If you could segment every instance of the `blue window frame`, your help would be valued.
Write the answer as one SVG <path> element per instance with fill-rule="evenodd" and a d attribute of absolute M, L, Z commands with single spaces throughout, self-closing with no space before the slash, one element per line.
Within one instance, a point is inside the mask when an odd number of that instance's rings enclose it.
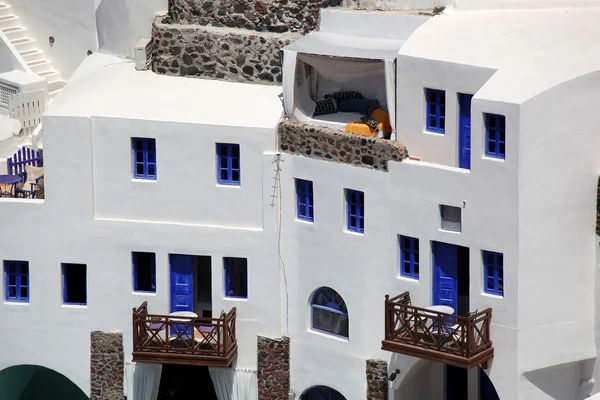
<path fill-rule="evenodd" d="M 348 311 L 342 297 L 334 290 L 328 287 L 321 287 L 315 293 L 311 301 L 312 315 L 311 319 L 312 323 L 312 329 L 322 332 L 345 338 L 349 338 L 349 326 Z"/>
<path fill-rule="evenodd" d="M 29 263 L 24 261 L 4 261 L 5 279 L 5 300 L 9 302 L 29 302 Z"/>
<path fill-rule="evenodd" d="M 347 220 L 347 227 L 348 231 L 360 233 L 364 233 L 364 218 L 365 214 L 364 201 L 364 192 L 354 190 L 346 189 Z"/>
<path fill-rule="evenodd" d="M 224 257 L 225 297 L 233 298 L 246 299 L 248 296 L 248 284 L 247 263 L 247 259 L 242 258 Z"/>
<path fill-rule="evenodd" d="M 336 390 L 326 386 L 317 386 L 309 389 L 301 396 L 301 400 L 346 400 L 344 396 Z"/>
<path fill-rule="evenodd" d="M 502 296 L 504 291 L 503 280 L 503 254 L 489 251 L 483 251 L 484 279 L 484 292 L 487 293 Z"/>
<path fill-rule="evenodd" d="M 156 293 L 156 278 L 155 257 L 155 253 L 141 252 L 132 252 L 133 280 L 133 290 L 140 292 L 149 292 Z"/>
<path fill-rule="evenodd" d="M 238 144 L 229 144 L 219 143 L 216 145 L 217 157 L 217 179 L 219 184 L 239 186 L 241 181 L 240 158 L 240 148 Z"/>
<path fill-rule="evenodd" d="M 84 264 L 70 264 L 64 263 L 62 266 L 63 300 L 63 304 L 80 305 L 87 305 L 87 266 Z"/>
<path fill-rule="evenodd" d="M 407 277 L 419 280 L 419 240 L 416 238 L 405 236 L 400 236 L 399 240 L 400 242 L 400 272 L 401 276 Z"/>
<path fill-rule="evenodd" d="M 313 182 L 308 180 L 296 179 L 297 207 L 297 219 L 312 222 L 314 221 L 313 188 Z"/>
<path fill-rule="evenodd" d="M 156 158 L 156 143 L 155 139 L 149 138 L 132 138 L 133 168 L 133 177 L 139 179 L 156 180 L 157 173 Z"/>
<path fill-rule="evenodd" d="M 505 159 L 505 116 L 493 114 L 485 114 L 486 144 L 485 152 L 486 156 L 501 159 Z"/>
<path fill-rule="evenodd" d="M 443 134 L 445 133 L 445 91 L 442 90 L 426 89 L 426 130 L 432 132 Z"/>

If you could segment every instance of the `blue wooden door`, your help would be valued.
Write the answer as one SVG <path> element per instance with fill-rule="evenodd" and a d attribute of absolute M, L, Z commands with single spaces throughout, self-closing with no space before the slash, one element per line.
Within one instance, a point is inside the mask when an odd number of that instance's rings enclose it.
<path fill-rule="evenodd" d="M 170 278 L 171 300 L 171 312 L 180 311 L 193 311 L 194 290 L 193 283 L 193 256 L 187 255 L 178 255 L 172 254 L 170 257 Z"/>
<path fill-rule="evenodd" d="M 458 302 L 457 255 L 457 246 L 445 243 L 437 242 L 433 242 L 433 266 L 434 270 L 433 289 L 433 305 L 444 305 L 452 307 L 456 313 L 458 309 Z"/>
<path fill-rule="evenodd" d="M 459 103 L 459 167 L 461 168 L 470 169 L 471 165 L 471 102 L 473 95 L 459 93 L 458 97 Z"/>

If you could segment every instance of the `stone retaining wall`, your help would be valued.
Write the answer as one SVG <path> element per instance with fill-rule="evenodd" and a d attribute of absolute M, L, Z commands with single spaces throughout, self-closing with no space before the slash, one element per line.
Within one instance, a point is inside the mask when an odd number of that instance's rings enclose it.
<path fill-rule="evenodd" d="M 258 393 L 258 400 L 285 400 L 289 398 L 290 384 L 290 341 L 288 337 L 274 339 L 258 336 L 257 363 Z"/>
<path fill-rule="evenodd" d="M 340 6 L 343 0 L 173 0 L 169 11 L 174 23 L 208 25 L 219 27 L 242 28 L 263 32 L 308 32 L 318 28 L 319 18 L 319 12 L 321 8 Z"/>
<path fill-rule="evenodd" d="M 328 128 L 299 124 L 288 121 L 282 121 L 278 128 L 278 132 L 280 143 L 280 148 L 283 152 L 317 159 L 342 163 L 378 170 L 388 171 L 388 161 L 401 161 L 409 156 L 405 146 L 399 142 L 392 140 L 368 138 Z"/>
<path fill-rule="evenodd" d="M 294 34 L 275 34 L 267 32 L 261 33 L 240 29 L 218 28 L 193 25 L 165 24 L 157 18 L 153 26 L 153 72 L 169 75 L 191 76 L 240 82 L 257 82 L 271 84 L 280 84 L 282 80 L 280 49 L 298 37 Z"/>
<path fill-rule="evenodd" d="M 388 365 L 386 361 L 370 359 L 366 361 L 367 394 L 367 400 L 388 400 L 388 378 L 387 374 Z"/>
<path fill-rule="evenodd" d="M 123 400 L 124 396 L 123 391 L 124 361 L 123 342 L 122 332 L 110 333 L 96 331 L 91 333 L 90 383 L 91 387 L 90 400 Z"/>

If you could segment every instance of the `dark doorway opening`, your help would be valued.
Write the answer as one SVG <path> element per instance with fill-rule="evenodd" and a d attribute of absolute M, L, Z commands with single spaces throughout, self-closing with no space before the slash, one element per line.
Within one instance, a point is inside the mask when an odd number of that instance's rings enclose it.
<path fill-rule="evenodd" d="M 446 387 L 446 400 L 468 400 L 468 369 L 447 365 L 446 368 L 446 377 L 445 381 Z"/>
<path fill-rule="evenodd" d="M 208 369 L 208 367 L 199 367 L 180 365 L 163 364 L 159 392 L 157 400 L 186 400 L 191 399 L 214 400 L 218 400 L 214 388 Z"/>

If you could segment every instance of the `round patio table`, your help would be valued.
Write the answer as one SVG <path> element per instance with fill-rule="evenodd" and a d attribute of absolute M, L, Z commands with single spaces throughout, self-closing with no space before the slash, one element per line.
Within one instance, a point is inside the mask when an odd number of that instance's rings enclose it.
<path fill-rule="evenodd" d="M 0 187 L 0 197 L 14 197 L 15 187 L 16 183 L 21 182 L 21 177 L 18 175 L 9 175 L 3 174 L 5 175 L 0 175 L 0 185 L 4 186 L 4 188 Z M 5 190 L 6 185 L 10 185 L 10 190 L 8 191 Z"/>

